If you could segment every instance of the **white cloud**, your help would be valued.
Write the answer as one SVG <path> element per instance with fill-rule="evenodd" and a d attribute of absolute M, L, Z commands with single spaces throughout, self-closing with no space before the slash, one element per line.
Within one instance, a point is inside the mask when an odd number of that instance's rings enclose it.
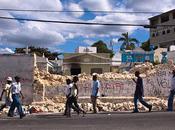
<path fill-rule="evenodd" d="M 68 7 L 69 10 L 72 11 L 83 11 L 83 10 L 80 6 L 79 4 L 74 3 L 70 3 Z M 74 17 L 78 17 L 77 18 L 82 16 L 84 13 L 85 12 L 73 12 L 71 13 Z"/>
<path fill-rule="evenodd" d="M 87 39 L 86 38 L 83 42 L 88 45 L 91 46 L 95 41 Z"/>
<path fill-rule="evenodd" d="M 0 7 L 3 8 L 7 8 L 22 9 L 45 9 L 58 10 L 62 10 L 63 8 L 63 6 L 60 0 L 27 0 L 23 1 L 19 0 L 13 0 L 13 2 L 10 0 L 1 0 L 0 3 Z"/>
<path fill-rule="evenodd" d="M 160 0 L 162 1 L 156 0 L 128 0 L 126 4 L 126 8 L 130 8 L 136 11 L 157 11 L 155 12 L 160 11 L 167 11 L 175 8 L 175 1 L 173 0 Z"/>
<path fill-rule="evenodd" d="M 15 32 L 4 34 L 1 39 L 2 39 L 2 42 L 6 42 L 18 44 L 25 45 L 31 45 L 42 46 L 53 45 L 57 43 L 61 43 L 64 42 L 65 39 L 64 38 L 60 33 L 52 32 L 45 30 L 47 31 L 42 31 L 37 28 L 30 28 L 32 29 L 27 28 L 23 28 L 21 29 L 20 29 Z"/>
<path fill-rule="evenodd" d="M 118 43 L 118 38 L 112 38 L 112 43 L 115 43 L 113 44 Z"/>
<path fill-rule="evenodd" d="M 106 10 L 107 11 L 112 9 L 112 3 L 111 5 L 110 0 L 84 0 L 80 2 L 80 5 L 84 8 L 90 10 L 96 10 L 99 11 L 97 10 L 105 11 Z"/>
<path fill-rule="evenodd" d="M 15 52 L 13 51 L 9 48 L 0 48 L 0 54 L 13 54 Z"/>

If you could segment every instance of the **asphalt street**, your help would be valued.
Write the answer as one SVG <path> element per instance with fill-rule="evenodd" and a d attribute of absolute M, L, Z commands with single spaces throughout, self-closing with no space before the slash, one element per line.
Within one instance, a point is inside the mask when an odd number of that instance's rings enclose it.
<path fill-rule="evenodd" d="M 0 130 L 175 130 L 175 112 L 161 112 L 141 113 L 137 113 L 124 112 L 120 113 L 110 113 L 92 114 L 88 114 L 84 117 L 73 114 L 71 118 L 68 118 L 63 116 L 59 114 L 50 114 L 34 115 L 30 115 L 22 119 L 20 119 L 17 117 L 9 118 L 11 117 L 1 116 L 0 119 Z"/>

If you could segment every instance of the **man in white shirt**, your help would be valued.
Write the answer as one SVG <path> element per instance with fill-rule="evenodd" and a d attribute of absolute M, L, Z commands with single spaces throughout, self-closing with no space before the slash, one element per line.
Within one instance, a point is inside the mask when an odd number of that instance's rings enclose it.
<path fill-rule="evenodd" d="M 69 107 L 68 109 L 69 105 L 69 101 L 71 96 L 71 89 L 73 85 L 71 80 L 70 79 L 66 79 L 66 85 L 67 83 L 66 90 L 66 96 L 67 100 L 66 101 L 65 108 L 64 115 L 67 115 L 68 111 Z"/>
<path fill-rule="evenodd" d="M 3 90 L 0 97 L 0 99 L 1 101 L 4 94 L 5 96 L 5 104 L 4 104 L 0 107 L 0 111 L 1 111 L 6 107 L 11 105 L 12 100 L 11 93 L 10 88 L 11 90 L 12 81 L 12 77 L 8 77 L 7 79 L 7 83 L 6 84 L 3 88 Z"/>
<path fill-rule="evenodd" d="M 13 83 L 11 88 L 12 96 L 13 101 L 10 107 L 10 109 L 8 113 L 9 118 L 10 117 L 13 117 L 15 108 L 17 107 L 18 112 L 20 116 L 20 120 L 21 119 L 26 115 L 23 113 L 22 104 L 21 106 L 21 101 L 20 97 L 22 97 L 23 100 L 24 97 L 21 91 L 21 86 L 20 79 L 17 75 L 15 78 L 15 81 L 17 81 Z"/>
<path fill-rule="evenodd" d="M 174 69 L 172 73 L 173 75 L 171 81 L 171 85 L 170 94 L 168 100 L 168 107 L 167 111 L 173 111 L 173 103 L 175 92 L 175 71 Z"/>
<path fill-rule="evenodd" d="M 97 75 L 93 75 L 93 79 L 92 88 L 91 100 L 93 107 L 93 113 L 97 113 L 97 108 L 96 110 L 97 104 L 97 99 L 100 95 L 99 91 L 100 85 L 100 83 L 97 79 Z"/>

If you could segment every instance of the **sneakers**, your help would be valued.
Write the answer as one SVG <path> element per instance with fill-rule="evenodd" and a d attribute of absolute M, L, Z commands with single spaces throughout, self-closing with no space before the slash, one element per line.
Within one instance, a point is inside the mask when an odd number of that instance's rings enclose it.
<path fill-rule="evenodd" d="M 21 119 L 27 115 L 23 114 L 21 116 L 20 114 L 20 119 Z"/>
<path fill-rule="evenodd" d="M 9 117 L 13 117 L 13 115 L 8 113 L 7 116 Z"/>
<path fill-rule="evenodd" d="M 131 113 L 139 113 L 139 111 L 137 110 L 135 110 Z"/>

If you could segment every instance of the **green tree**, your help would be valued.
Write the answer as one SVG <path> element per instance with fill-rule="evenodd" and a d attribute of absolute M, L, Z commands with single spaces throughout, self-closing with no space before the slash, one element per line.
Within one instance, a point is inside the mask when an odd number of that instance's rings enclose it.
<path fill-rule="evenodd" d="M 112 50 L 108 49 L 107 44 L 105 43 L 101 40 L 100 40 L 96 42 L 91 46 L 93 47 L 97 47 L 97 53 L 110 53 L 110 54 L 111 59 L 114 55 L 114 52 Z"/>
<path fill-rule="evenodd" d="M 151 46 L 150 39 L 146 40 L 148 41 L 142 43 L 141 48 L 145 50 L 146 51 L 151 51 Z M 158 48 L 156 45 L 153 49 L 154 50 Z"/>
<path fill-rule="evenodd" d="M 118 40 L 118 42 L 122 42 L 122 44 L 120 48 L 120 50 L 126 49 L 127 50 L 133 50 L 135 48 L 135 44 L 138 44 L 139 42 L 137 39 L 129 37 L 128 32 L 127 33 L 123 33 L 122 35 Z"/>
<path fill-rule="evenodd" d="M 50 60 L 54 60 L 55 58 L 59 58 L 57 57 L 63 53 L 51 52 L 47 49 L 49 48 L 41 48 L 39 47 L 37 48 L 33 46 L 30 46 L 29 49 L 30 49 L 29 53 L 32 54 L 34 53 L 39 56 L 43 56 L 44 53 L 45 57 L 46 57 Z M 25 53 L 24 49 L 27 49 L 25 48 L 16 48 L 15 51 L 15 53 Z"/>

